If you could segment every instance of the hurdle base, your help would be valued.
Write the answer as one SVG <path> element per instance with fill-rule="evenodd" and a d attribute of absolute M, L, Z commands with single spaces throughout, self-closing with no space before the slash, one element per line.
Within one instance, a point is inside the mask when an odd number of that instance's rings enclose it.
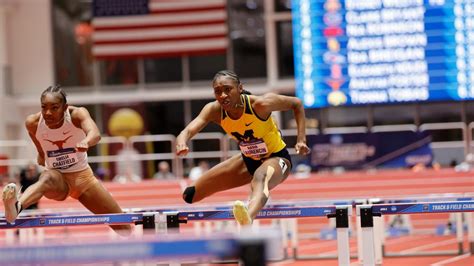
<path fill-rule="evenodd" d="M 458 250 L 443 250 L 441 251 L 430 251 L 418 252 L 408 253 L 390 252 L 386 252 L 383 257 L 413 257 L 432 256 L 443 256 L 460 255 Z"/>
<path fill-rule="evenodd" d="M 461 255 L 464 253 L 464 247 L 462 242 L 461 242 L 459 243 L 458 244 L 458 253 L 456 254 Z"/>
<path fill-rule="evenodd" d="M 224 260 L 220 260 L 202 261 L 198 261 L 198 263 L 202 263 L 203 264 L 207 263 L 212 264 L 238 264 L 239 262 L 239 260 L 233 259 L 228 259 L 230 260 L 222 259 Z M 270 262 L 281 262 L 286 260 L 290 258 L 281 258 L 279 259 L 268 259 L 265 261 Z"/>
<path fill-rule="evenodd" d="M 326 255 L 300 255 L 297 250 L 294 250 L 293 253 L 293 259 L 298 260 L 323 260 L 338 259 L 338 254 L 333 254 L 335 255 L 330 254 Z M 350 255 L 350 259 L 356 259 L 358 255 L 352 254 Z"/>
<path fill-rule="evenodd" d="M 214 264 L 237 264 L 240 262 L 237 260 L 212 260 L 207 263 Z M 204 262 L 202 261 L 198 263 L 203 263 L 204 265 Z"/>

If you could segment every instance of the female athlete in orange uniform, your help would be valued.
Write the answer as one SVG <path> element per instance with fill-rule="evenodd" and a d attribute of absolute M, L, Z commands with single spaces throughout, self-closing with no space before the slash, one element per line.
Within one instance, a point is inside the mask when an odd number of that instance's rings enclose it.
<path fill-rule="evenodd" d="M 95 177 L 87 161 L 87 150 L 98 143 L 101 137 L 97 126 L 85 108 L 70 106 L 67 103 L 66 95 L 60 86 L 49 86 L 41 95 L 41 112 L 36 113 L 28 116 L 25 122 L 29 135 L 35 145 L 38 152 L 37 159 L 38 164 L 47 168 L 41 174 L 38 181 L 26 189 L 20 197 L 16 184 L 10 183 L 4 187 L 2 197 L 5 210 L 5 217 L 8 222 L 14 222 L 21 210 L 39 201 L 42 196 L 59 201 L 65 200 L 69 196 L 78 200 L 88 209 L 95 214 L 116 213 L 121 213 L 122 210 L 110 194 Z M 113 229 L 122 233 L 129 233 L 130 225 L 112 225 Z"/>

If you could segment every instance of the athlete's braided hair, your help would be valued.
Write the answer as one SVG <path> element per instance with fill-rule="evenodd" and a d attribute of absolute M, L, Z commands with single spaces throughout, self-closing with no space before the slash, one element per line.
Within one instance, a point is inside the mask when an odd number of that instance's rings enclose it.
<path fill-rule="evenodd" d="M 237 86 L 241 84 L 240 80 L 237 74 L 234 72 L 230 70 L 222 70 L 218 72 L 217 72 L 214 77 L 213 79 L 213 83 L 218 79 L 216 78 L 223 77 L 229 78 L 233 80 L 234 80 Z M 252 93 L 248 91 L 243 89 L 242 92 L 242 94 L 246 94 L 251 95 Z"/>
<path fill-rule="evenodd" d="M 43 91 L 41 95 L 41 100 L 46 94 L 50 94 L 50 93 L 54 94 L 58 94 L 61 96 L 63 103 L 63 104 L 67 104 L 67 100 L 66 96 L 67 96 L 66 94 L 60 85 L 52 85 L 54 86 L 50 86 Z"/>

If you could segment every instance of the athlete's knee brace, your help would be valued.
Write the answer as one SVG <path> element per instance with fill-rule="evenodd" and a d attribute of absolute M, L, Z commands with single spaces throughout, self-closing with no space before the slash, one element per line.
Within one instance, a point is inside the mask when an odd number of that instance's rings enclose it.
<path fill-rule="evenodd" d="M 194 186 L 190 186 L 185 189 L 183 193 L 183 197 L 184 201 L 190 204 L 193 203 L 193 199 L 195 194 L 195 188 Z"/>

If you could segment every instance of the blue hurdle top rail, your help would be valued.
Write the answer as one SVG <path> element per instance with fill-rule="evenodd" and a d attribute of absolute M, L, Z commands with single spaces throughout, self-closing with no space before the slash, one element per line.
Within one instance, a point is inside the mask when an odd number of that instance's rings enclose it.
<path fill-rule="evenodd" d="M 265 208 L 260 211 L 257 216 L 257 219 L 261 219 L 290 218 L 313 217 L 325 217 L 330 214 L 334 214 L 336 210 L 336 206 L 323 206 L 321 207 L 289 207 L 269 208 Z M 231 209 L 225 210 L 199 211 L 198 210 L 190 211 L 178 212 L 178 217 L 180 221 L 197 220 L 221 220 L 234 219 Z"/>
<path fill-rule="evenodd" d="M 121 213 L 119 214 L 107 214 L 87 215 L 65 216 L 39 217 L 18 218 L 11 224 L 4 219 L 0 219 L 0 229 L 15 228 L 47 227 L 54 226 L 66 226 L 89 225 L 97 225 L 102 224 L 107 225 L 130 224 L 134 223 L 139 224 L 143 223 L 145 214 L 135 214 Z"/>
<path fill-rule="evenodd" d="M 401 214 L 429 213 L 435 213 L 458 212 L 474 212 L 474 201 L 470 200 L 470 201 L 439 202 L 417 203 L 409 203 L 387 204 L 379 204 L 373 205 L 371 209 L 373 213 L 378 213 L 386 215 Z"/>

